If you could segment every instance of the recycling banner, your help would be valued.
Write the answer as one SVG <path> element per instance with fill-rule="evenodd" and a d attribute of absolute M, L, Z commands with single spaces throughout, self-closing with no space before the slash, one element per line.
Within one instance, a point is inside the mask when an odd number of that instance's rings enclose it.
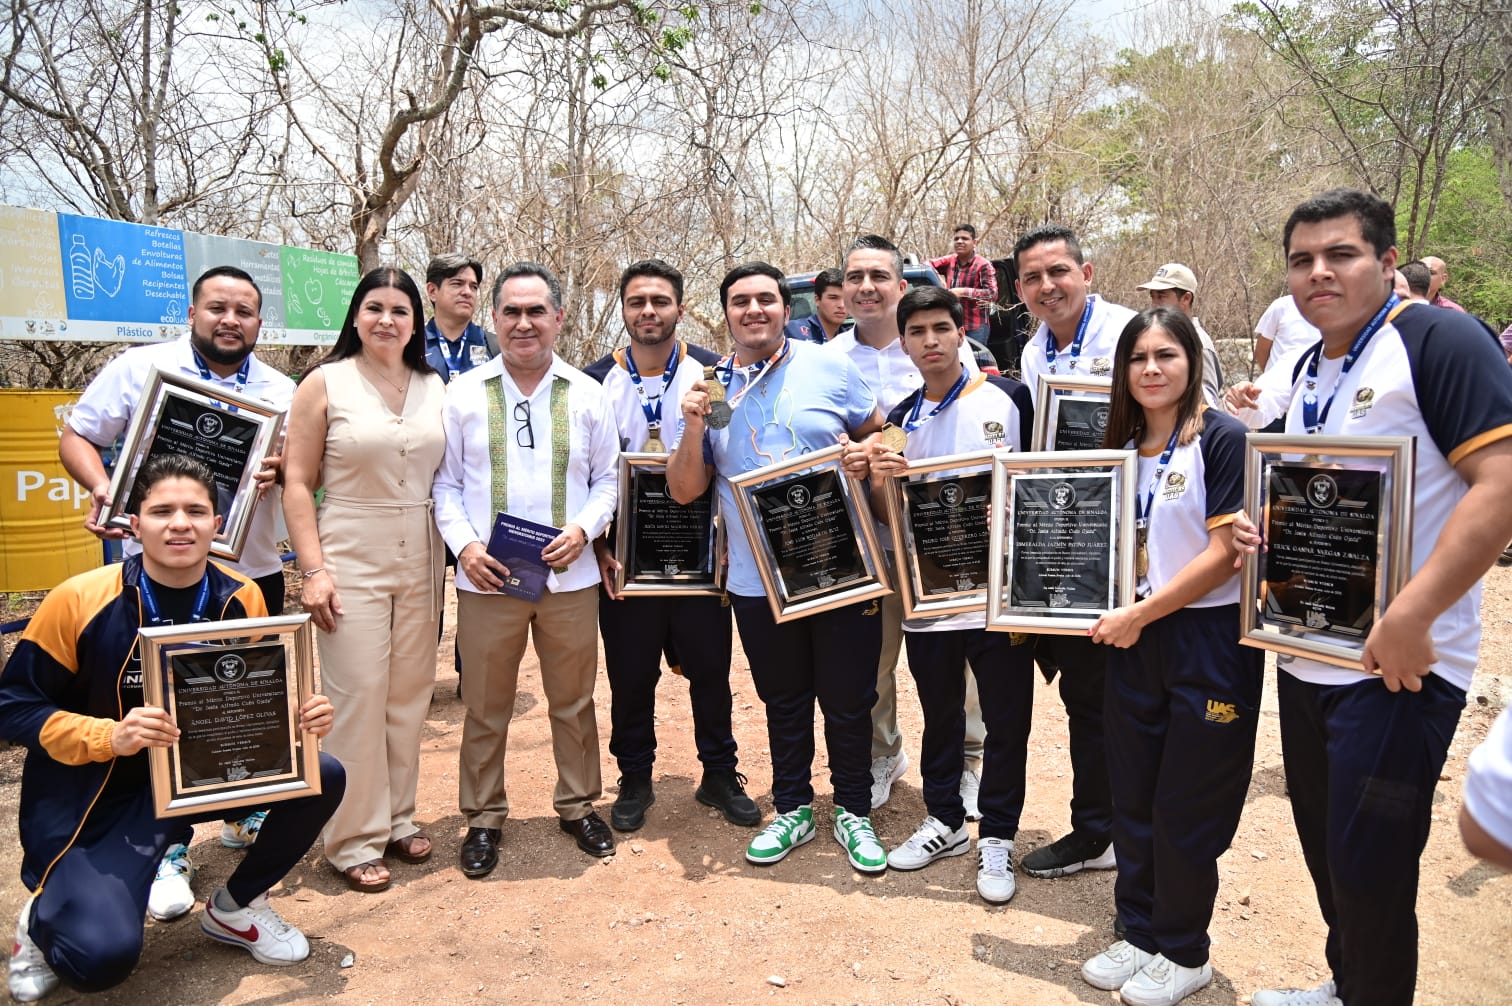
<path fill-rule="evenodd" d="M 123 342 L 155 342 L 179 337 L 187 326 L 191 284 L 204 270 L 221 265 L 237 266 L 252 275 L 262 292 L 262 344 L 331 344 L 334 340 L 358 280 L 357 257 L 320 251 L 18 207 L 0 206 L 0 339 Z"/>

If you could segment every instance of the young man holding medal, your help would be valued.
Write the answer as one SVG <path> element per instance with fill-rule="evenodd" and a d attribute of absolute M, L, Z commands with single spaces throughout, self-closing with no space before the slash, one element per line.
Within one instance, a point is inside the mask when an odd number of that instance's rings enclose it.
<path fill-rule="evenodd" d="M 1022 377 L 1037 408 L 1040 375 L 1111 376 L 1114 351 L 1120 334 L 1135 312 L 1090 293 L 1093 273 L 1072 230 L 1058 225 L 1044 225 L 1023 235 L 1014 246 L 1014 257 L 1018 273 L 1017 290 L 1028 309 L 1041 323 L 1022 353 Z M 1070 833 L 1024 856 L 1022 863 L 1026 873 L 1044 879 L 1069 875 L 1084 869 L 1114 869 L 1116 864 L 1112 846 L 1112 801 L 1103 731 L 1103 703 L 1106 654 L 1081 636 L 1044 634 L 1036 641 L 1036 657 L 1048 679 L 1059 675 L 1058 688 L 1068 716 L 1070 757 L 1073 771 Z"/>
<path fill-rule="evenodd" d="M 1411 527 L 1411 577 L 1373 625 L 1363 647 L 1364 673 L 1300 657 L 1278 657 L 1280 729 L 1289 796 L 1302 848 L 1328 930 L 1325 952 L 1332 978 L 1310 990 L 1259 990 L 1254 1006 L 1397 1006 L 1414 1001 L 1418 950 L 1416 904 L 1420 857 L 1429 833 L 1435 789 L 1478 661 L 1480 579 L 1512 534 L 1512 375 L 1483 323 L 1471 316 L 1399 301 L 1392 290 L 1397 256 L 1393 207 L 1372 194 L 1336 188 L 1298 205 L 1286 223 L 1284 237 L 1290 289 L 1302 314 L 1323 336 L 1295 365 L 1285 430 L 1293 435 L 1412 436 L 1416 441 L 1413 513 L 1394 516 Z M 1251 552 L 1259 540 L 1242 514 L 1235 535 Z"/>
<path fill-rule="evenodd" d="M 619 794 L 611 810 L 610 823 L 619 831 L 638 830 L 655 798 L 652 775 L 657 740 L 654 727 L 655 695 L 663 652 L 688 683 L 697 751 L 704 773 L 694 798 L 719 810 L 729 822 L 750 827 L 760 822 L 760 811 L 744 790 L 744 776 L 737 772 L 737 746 L 731 729 L 732 701 L 729 683 L 732 634 L 729 604 L 716 596 L 616 596 L 612 537 L 595 541 L 602 583 L 599 599 L 599 623 L 611 696 L 610 751 L 620 768 Z M 680 404 L 686 391 L 703 377 L 704 367 L 719 362 L 718 355 L 675 338 L 683 312 L 684 275 L 664 261 L 653 259 L 630 264 L 620 278 L 620 301 L 629 343 L 584 369 L 602 383 L 618 425 L 621 450 L 665 454 L 683 431 Z"/>
<path fill-rule="evenodd" d="M 876 602 L 864 601 L 781 623 L 775 621 L 737 508 L 730 478 L 871 434 L 883 425 L 873 395 L 845 355 L 783 337 L 791 296 L 781 272 L 767 263 L 753 262 L 732 269 L 721 283 L 722 303 L 736 352 L 709 370 L 681 398 L 684 428 L 667 467 L 669 493 L 684 505 L 699 497 L 716 478 L 722 514 L 728 522 L 728 591 L 757 692 L 766 706 L 776 819 L 749 844 L 746 859 L 759 865 L 774 863 L 815 837 L 812 776 L 815 700 L 822 711 L 834 792 L 833 835 L 856 870 L 872 873 L 886 870 L 886 855 L 871 826 L 870 713 L 876 698 L 875 673 L 881 641 Z M 863 455 L 853 473 L 864 476 Z"/>
<path fill-rule="evenodd" d="M 1016 890 L 1011 853 L 1025 797 L 1025 777 L 1033 695 L 1033 654 L 1029 636 L 986 630 L 985 612 L 911 619 L 903 622 L 909 665 L 924 713 L 921 770 L 927 817 L 911 838 L 888 853 L 888 866 L 899 870 L 919 869 L 943 857 L 962 855 L 970 851 L 966 809 L 960 789 L 962 753 L 966 732 L 965 663 L 985 671 L 977 679 L 981 715 L 986 727 L 981 774 L 977 890 L 987 902 L 1006 903 Z M 907 471 L 910 461 L 1007 448 L 1022 450 L 1029 442 L 1032 410 L 1026 388 L 1017 380 L 971 373 L 960 361 L 964 315 L 960 300 L 944 289 L 929 286 L 911 289 L 900 299 L 896 318 L 903 346 L 924 384 L 894 407 L 882 437 L 859 448 L 869 454 L 874 501 L 887 491 L 886 479 Z M 983 535 L 981 557 L 985 568 L 987 541 Z M 986 522 L 985 509 L 974 518 Z"/>
<path fill-rule="evenodd" d="M 142 466 L 131 523 L 143 551 L 127 560 L 72 577 L 47 594 L 0 676 L 0 736 L 27 747 L 20 804 L 21 878 L 31 895 L 22 907 L 9 966 L 9 992 L 19 1002 L 35 1002 L 64 982 L 83 993 L 100 991 L 122 983 L 136 966 L 143 949 L 143 916 L 161 857 L 192 818 L 157 818 L 146 750 L 170 747 L 180 733 L 165 709 L 144 706 L 138 628 L 266 616 L 261 594 L 247 578 L 207 561 L 218 523 L 211 472 L 201 463 L 179 455 L 164 455 Z M 265 896 L 307 853 L 344 794 L 345 772 L 335 757 L 320 754 L 321 794 L 272 804 L 258 841 L 205 906 L 200 928 L 210 937 L 245 948 L 263 964 L 296 964 L 310 954 L 306 938 L 273 910 Z M 335 713 L 324 695 L 312 695 L 300 706 L 299 727 L 318 738 L 329 731 Z"/>
<path fill-rule="evenodd" d="M 104 528 L 98 522 L 102 507 L 110 503 L 110 478 L 101 456 L 128 429 L 153 369 L 200 379 L 213 386 L 261 400 L 287 412 L 293 399 L 294 381 L 253 356 L 261 326 L 261 292 L 250 274 L 233 266 L 218 266 L 203 272 L 191 287 L 188 336 L 171 342 L 130 348 L 115 357 L 91 382 L 70 413 L 61 435 L 58 455 L 68 473 L 91 493 L 93 506 L 84 526 L 102 539 L 124 539 L 124 553 L 134 555 L 141 549 L 124 531 Z M 282 554 L 278 547 L 282 450 L 266 459 L 256 477 L 261 500 L 254 511 L 240 561 L 225 564 L 252 579 L 261 591 L 268 613 L 282 614 L 285 594 Z M 186 828 L 166 851 L 147 909 L 154 918 L 164 922 L 185 915 L 196 903 L 191 885 L 196 868 L 187 854 L 193 833 Z M 245 848 L 256 840 L 265 815 L 258 810 L 240 820 L 224 822 L 220 839 L 226 847 Z"/>

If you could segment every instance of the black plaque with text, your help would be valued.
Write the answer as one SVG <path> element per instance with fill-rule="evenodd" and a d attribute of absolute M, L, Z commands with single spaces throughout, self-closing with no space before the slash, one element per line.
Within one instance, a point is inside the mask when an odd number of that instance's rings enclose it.
<path fill-rule="evenodd" d="M 204 653 L 180 652 L 170 655 L 172 714 L 182 734 L 174 746 L 176 791 L 188 795 L 196 789 L 290 774 L 294 769 L 295 756 L 289 699 L 289 671 L 283 644 L 271 643 L 212 650 Z"/>
<path fill-rule="evenodd" d="M 1055 399 L 1057 420 L 1054 426 L 1053 443 L 1048 449 L 1059 451 L 1081 451 L 1102 449 L 1107 425 L 1109 408 L 1107 396 L 1086 396 L 1066 393 L 1057 395 Z"/>
<path fill-rule="evenodd" d="M 210 467 L 217 489 L 217 512 L 224 516 L 228 514 L 256 446 L 261 424 L 256 419 L 241 417 L 235 412 L 206 405 L 191 398 L 169 392 L 164 398 L 156 427 L 151 431 L 152 440 L 142 464 L 154 457 L 171 454 L 182 454 L 200 461 Z M 134 511 L 136 500 L 128 508 Z"/>
<path fill-rule="evenodd" d="M 1366 638 L 1373 624 L 1380 572 L 1382 474 L 1378 471 L 1301 465 L 1270 466 L 1266 489 L 1266 551 L 1261 554 L 1265 619 L 1355 643 Z"/>
<path fill-rule="evenodd" d="M 758 517 L 787 600 L 794 601 L 815 597 L 866 578 L 868 574 L 840 481 L 843 475 L 832 469 L 793 477 L 752 491 Z"/>
<path fill-rule="evenodd" d="M 990 497 L 991 472 L 921 479 L 901 483 L 914 554 L 910 557 L 900 557 L 900 565 L 910 560 L 916 595 L 920 598 L 986 589 L 989 575 L 989 529 L 987 508 Z"/>
<path fill-rule="evenodd" d="M 1010 540 L 1008 546 L 1009 607 L 1022 610 L 1100 611 L 1115 608 L 1113 567 L 1114 475 L 1053 475 L 1016 475 L 1011 478 Z"/>
<path fill-rule="evenodd" d="M 631 493 L 632 518 L 623 533 L 628 534 L 628 575 L 638 584 L 661 583 L 673 584 L 690 577 L 701 580 L 712 580 L 714 573 L 713 488 L 688 505 L 680 505 L 668 494 L 666 473 L 632 468 L 630 485 L 621 489 Z"/>

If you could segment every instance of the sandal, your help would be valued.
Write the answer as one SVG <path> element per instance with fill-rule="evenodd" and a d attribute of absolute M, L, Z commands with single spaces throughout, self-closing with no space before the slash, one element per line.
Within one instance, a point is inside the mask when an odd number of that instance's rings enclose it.
<path fill-rule="evenodd" d="M 418 865 L 427 862 L 433 854 L 434 847 L 429 837 L 418 832 L 407 837 L 390 841 L 385 850 L 385 855 L 394 857 L 405 863 Z M 424 843 L 423 851 L 418 852 L 414 849 L 418 843 Z"/>
<path fill-rule="evenodd" d="M 387 874 L 387 864 L 381 859 L 358 864 L 341 871 L 349 888 L 360 893 L 376 893 L 387 889 L 391 882 L 391 877 L 386 875 L 379 879 L 368 879 L 370 875 L 382 870 Z"/>

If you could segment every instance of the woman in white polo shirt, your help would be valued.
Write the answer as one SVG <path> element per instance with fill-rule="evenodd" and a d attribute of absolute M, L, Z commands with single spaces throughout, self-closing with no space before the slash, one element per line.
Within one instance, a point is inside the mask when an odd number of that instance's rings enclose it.
<path fill-rule="evenodd" d="M 1189 319 L 1179 311 L 1158 306 L 1141 313 L 1124 327 L 1115 352 L 1112 395 L 1105 447 L 1138 449 L 1136 601 L 1103 616 L 1090 632 L 1094 641 L 1112 646 L 1107 673 L 1105 725 L 1114 798 L 1114 847 L 1119 867 L 1114 900 L 1127 937 L 1085 963 L 1082 976 L 1096 988 L 1118 989 L 1125 1004 L 1174 1004 L 1211 981 L 1207 932 L 1218 887 L 1217 858 L 1228 848 L 1240 818 L 1251 773 L 1263 671 L 1262 651 L 1239 647 L 1239 585 L 1234 568 L 1233 517 L 1241 509 L 1245 429 L 1238 421 L 1204 405 L 1200 380 L 1201 342 Z"/>

